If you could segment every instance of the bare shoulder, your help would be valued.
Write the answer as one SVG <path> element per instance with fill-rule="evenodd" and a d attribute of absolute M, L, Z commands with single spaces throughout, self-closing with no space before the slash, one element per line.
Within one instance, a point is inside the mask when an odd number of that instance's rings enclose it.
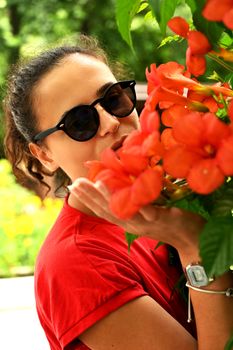
<path fill-rule="evenodd" d="M 197 349 L 196 341 L 188 332 L 155 301 L 150 296 L 143 296 L 127 303 L 98 322 L 80 335 L 79 339 L 90 348 L 93 350 L 107 350 L 111 349 L 124 350 L 146 350 L 150 349 L 163 350 L 175 349 L 184 350 L 193 350 Z"/>

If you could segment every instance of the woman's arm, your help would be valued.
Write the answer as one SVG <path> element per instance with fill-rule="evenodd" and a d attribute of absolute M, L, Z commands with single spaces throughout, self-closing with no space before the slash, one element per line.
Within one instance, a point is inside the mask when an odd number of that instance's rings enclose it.
<path fill-rule="evenodd" d="M 102 320 L 84 333 L 80 338 L 88 344 L 95 344 L 90 348 L 94 350 L 101 349 L 106 350 L 111 348 L 120 349 L 180 349 L 217 350 L 223 349 L 230 335 L 233 325 L 233 302 L 231 298 L 218 294 L 207 294 L 197 291 L 191 290 L 191 297 L 196 320 L 198 336 L 197 344 L 181 325 L 170 316 L 152 299 L 148 297 L 143 297 L 127 304 Z M 101 183 L 94 184 L 85 179 L 78 179 L 71 189 L 72 195 L 77 196 L 82 203 L 95 214 L 121 226 L 131 233 L 148 236 L 157 240 L 165 242 L 176 248 L 179 254 L 183 267 L 200 260 L 198 247 L 199 235 L 205 221 L 198 215 L 175 208 L 158 208 L 151 206 L 146 206 L 130 220 L 124 221 L 117 219 L 108 209 L 109 193 Z M 205 289 L 218 290 L 224 290 L 233 286 L 232 275 L 229 273 L 215 280 Z M 123 348 L 117 342 L 121 338 L 122 344 Z M 107 334 L 103 341 L 104 335 L 101 330 Z M 102 334 L 100 340 L 97 334 Z M 98 343 L 91 343 L 97 339 Z M 128 333 L 123 331 L 127 329 Z"/>
<path fill-rule="evenodd" d="M 171 316 L 156 302 L 148 296 L 142 296 L 124 305 L 98 322 L 82 334 L 79 338 L 84 343 L 92 350 L 108 350 L 112 349 L 121 350 L 169 350 L 173 349 L 186 350 L 197 350 L 196 340 Z"/>

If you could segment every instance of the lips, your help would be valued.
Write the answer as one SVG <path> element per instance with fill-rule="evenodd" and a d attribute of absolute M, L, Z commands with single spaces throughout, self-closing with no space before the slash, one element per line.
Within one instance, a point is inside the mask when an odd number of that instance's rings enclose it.
<path fill-rule="evenodd" d="M 115 151 L 119 149 L 122 145 L 124 141 L 128 135 L 125 135 L 123 136 L 118 140 L 114 143 L 113 144 L 111 147 L 111 149 Z"/>

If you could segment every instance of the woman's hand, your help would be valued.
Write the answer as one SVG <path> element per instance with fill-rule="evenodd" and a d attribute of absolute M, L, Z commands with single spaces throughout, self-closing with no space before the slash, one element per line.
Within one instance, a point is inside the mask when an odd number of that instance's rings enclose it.
<path fill-rule="evenodd" d="M 130 338 L 134 342 L 131 345 L 127 344 L 127 349 L 136 349 L 138 345 L 144 349 L 148 348 L 147 344 L 143 347 L 141 340 L 142 338 L 150 344 L 154 344 L 152 348 L 161 349 L 167 348 L 192 349 L 197 349 L 214 350 L 223 349 L 232 331 L 232 301 L 224 295 L 202 293 L 191 290 L 190 293 L 196 321 L 198 337 L 197 344 L 193 341 L 192 337 L 186 338 L 185 330 L 178 334 L 177 324 L 174 319 L 164 318 L 164 326 L 163 323 L 163 317 L 165 317 L 165 311 L 155 311 L 154 316 L 152 312 L 152 308 L 157 307 L 156 302 L 152 300 L 153 305 L 150 306 L 149 315 L 153 317 L 148 320 L 147 330 L 153 330 L 147 334 L 143 333 L 141 339 L 139 331 L 142 323 L 145 325 L 147 320 L 145 312 L 144 298 L 142 298 L 143 304 L 143 311 L 137 309 L 138 305 L 133 305 L 133 313 L 128 309 L 129 303 L 124 307 L 110 314 L 117 319 L 110 319 L 111 328 L 115 333 L 109 335 L 109 339 L 102 336 L 101 328 L 105 333 L 107 328 L 109 328 L 108 318 L 105 318 L 81 336 L 81 340 L 92 348 L 96 348 L 92 341 L 100 338 L 98 348 L 104 349 L 108 349 L 110 344 L 117 344 L 116 347 L 120 349 L 115 340 L 120 338 L 118 334 L 123 334 L 118 325 L 123 325 L 123 329 L 132 322 L 136 335 Z M 155 207 L 151 205 L 145 206 L 133 217 L 129 220 L 125 221 L 119 219 L 109 210 L 109 203 L 110 195 L 105 186 L 101 183 L 94 184 L 85 178 L 79 178 L 71 187 L 71 196 L 75 196 L 75 200 L 85 206 L 90 212 L 122 227 L 129 232 L 140 235 L 144 235 L 169 244 L 177 249 L 182 263 L 184 267 L 193 262 L 199 261 L 199 251 L 198 247 L 199 235 L 205 223 L 203 218 L 195 214 L 176 208 L 169 208 Z M 215 280 L 208 288 L 215 290 L 224 290 L 232 285 L 232 275 L 227 274 Z M 134 323 L 135 319 L 135 311 L 137 315 L 142 315 L 142 320 L 138 328 Z M 163 332 L 156 333 L 156 327 L 154 328 L 155 323 L 158 329 L 165 329 L 166 336 L 163 336 Z M 171 337 L 167 336 L 170 331 Z M 137 303 L 141 299 L 136 299 Z M 126 348 L 124 343 L 122 348 Z M 122 317 L 121 311 L 124 313 Z"/>
<path fill-rule="evenodd" d="M 112 213 L 109 207 L 110 194 L 109 192 L 102 182 L 93 183 L 85 178 L 78 178 L 70 187 L 71 195 L 75 196 L 78 201 L 94 214 L 120 226 L 130 233 L 149 237 L 169 244 L 173 246 L 178 250 L 184 251 L 189 255 L 193 251 L 197 252 L 198 246 L 198 237 L 204 224 L 204 219 L 198 215 L 193 213 L 176 208 L 171 208 L 157 207 L 150 205 L 145 206 L 139 210 L 139 212 L 130 219 L 125 221 L 118 218 Z"/>

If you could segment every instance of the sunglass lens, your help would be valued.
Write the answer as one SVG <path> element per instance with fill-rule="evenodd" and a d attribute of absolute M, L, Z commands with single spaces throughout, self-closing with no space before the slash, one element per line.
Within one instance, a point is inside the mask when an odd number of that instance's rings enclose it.
<path fill-rule="evenodd" d="M 97 112 L 94 107 L 84 106 L 80 106 L 72 109 L 67 115 L 65 122 L 65 126 L 64 128 L 67 134 L 72 138 L 78 141 L 86 141 L 92 138 L 96 134 L 99 127 L 99 118 Z"/>
<path fill-rule="evenodd" d="M 104 97 L 103 106 L 108 112 L 117 117 L 124 117 L 129 115 L 133 110 L 135 106 L 136 100 L 134 89 L 134 86 L 128 85 L 126 85 L 126 82 L 121 82 L 123 83 L 118 83 L 113 85 L 108 91 Z"/>

